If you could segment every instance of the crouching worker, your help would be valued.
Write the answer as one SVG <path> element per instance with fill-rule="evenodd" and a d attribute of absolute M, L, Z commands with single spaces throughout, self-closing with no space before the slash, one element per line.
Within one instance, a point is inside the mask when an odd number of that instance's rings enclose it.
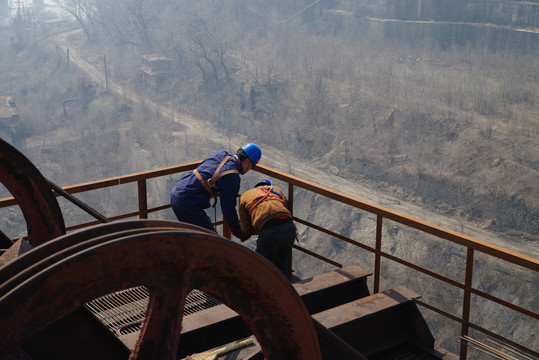
<path fill-rule="evenodd" d="M 255 251 L 273 263 L 286 277 L 288 268 L 289 257 L 296 235 L 296 227 L 291 217 L 291 214 L 287 207 L 287 201 L 282 191 L 268 180 L 263 180 L 256 184 L 254 188 L 243 193 L 240 198 L 239 212 L 241 228 L 242 232 L 251 235 L 259 234 Z"/>
<path fill-rule="evenodd" d="M 176 184 L 171 194 L 171 206 L 178 220 L 200 226 L 216 232 L 210 217 L 204 211 L 211 206 L 210 199 L 219 196 L 223 218 L 230 228 L 233 235 L 244 241 L 251 236 L 241 231 L 236 207 L 241 181 L 240 177 L 256 166 L 261 157 L 261 149 L 256 145 L 251 143 L 242 147 L 234 154 L 230 154 L 224 150 L 217 151 L 199 165 L 195 170 L 184 175 Z"/>

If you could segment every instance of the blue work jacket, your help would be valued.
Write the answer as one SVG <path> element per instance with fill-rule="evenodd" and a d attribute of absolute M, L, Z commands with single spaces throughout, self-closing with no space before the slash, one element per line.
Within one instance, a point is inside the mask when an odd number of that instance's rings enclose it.
<path fill-rule="evenodd" d="M 206 209 L 210 207 L 210 194 L 204 187 L 193 172 L 189 172 L 182 177 L 177 183 L 173 189 L 171 199 L 181 205 L 183 209 Z M 224 176 L 218 179 L 216 185 L 219 193 L 221 209 L 224 219 L 227 223 L 232 231 L 240 229 L 239 221 L 236 209 L 238 195 L 240 188 L 241 180 L 238 173 L 232 173 Z M 230 154 L 224 150 L 219 150 L 203 161 L 196 169 L 204 180 L 211 178 L 223 159 Z M 240 170 L 241 165 L 232 157 L 221 168 L 220 173 L 229 170 Z"/>

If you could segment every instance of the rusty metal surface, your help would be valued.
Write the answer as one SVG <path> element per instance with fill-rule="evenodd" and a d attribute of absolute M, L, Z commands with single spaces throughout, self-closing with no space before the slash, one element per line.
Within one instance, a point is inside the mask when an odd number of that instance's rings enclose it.
<path fill-rule="evenodd" d="M 51 252 L 34 265 L 33 269 L 7 286 L 0 285 L 0 326 L 4 333 L 0 340 L 0 357 L 20 347 L 24 340 L 95 298 L 123 289 L 144 285 L 150 292 L 149 305 L 137 344 L 131 354 L 131 359 L 174 359 L 181 344 L 180 334 L 183 308 L 187 294 L 195 288 L 208 293 L 240 314 L 260 343 L 266 358 L 321 359 L 318 342 L 308 314 L 301 300 L 287 280 L 262 257 L 240 245 L 198 228 L 182 229 L 163 228 L 161 223 L 151 232 L 143 225 L 138 230 L 115 231 L 114 223 L 96 226 L 86 231 L 87 240 L 75 244 L 68 234 L 59 238 L 68 247 L 59 252 L 52 252 L 54 240 L 49 243 Z M 74 238 L 84 238 L 79 232 Z M 152 222 L 147 220 L 142 224 L 147 225 Z M 108 233 L 99 227 L 108 228 Z M 92 234 L 102 234 L 95 238 Z"/>
<path fill-rule="evenodd" d="M 117 237 L 119 232 L 126 231 L 130 231 L 137 232 L 154 230 L 158 228 L 187 229 L 193 229 L 198 231 L 212 233 L 208 230 L 191 224 L 167 221 L 151 220 L 130 220 L 128 221 L 119 221 L 99 226 L 90 227 L 79 230 L 68 235 L 57 237 L 54 242 L 49 242 L 41 246 L 21 255 L 17 262 L 12 262 L 6 265 L 0 272 L 0 294 L 5 293 L 10 290 L 13 285 L 19 283 L 32 276 L 45 267 L 59 259 L 80 250 L 76 245 L 92 239 L 94 243 L 99 243 L 105 241 L 111 237 Z M 83 244 L 82 247 L 89 245 Z"/>
<path fill-rule="evenodd" d="M 27 224 L 28 240 L 33 248 L 65 233 L 65 226 L 63 217 L 60 208 L 56 199 L 46 180 L 35 166 L 20 152 L 4 140 L 0 138 L 0 180 L 4 186 L 8 189 L 15 199 L 20 207 Z"/>
<path fill-rule="evenodd" d="M 32 249 L 28 242 L 23 239 L 18 239 L 0 256 L 0 267 L 4 266 L 23 254 L 28 251 Z M 0 283 L 2 282 L 0 279 Z"/>

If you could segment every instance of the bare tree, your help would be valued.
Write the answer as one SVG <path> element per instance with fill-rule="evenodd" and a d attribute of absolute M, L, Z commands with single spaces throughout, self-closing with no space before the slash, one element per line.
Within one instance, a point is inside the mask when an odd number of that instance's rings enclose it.
<path fill-rule="evenodd" d="M 130 21 L 140 41 L 144 46 L 148 53 L 153 53 L 153 41 L 151 33 L 151 26 L 153 22 L 153 15 L 154 13 L 151 8 L 151 4 L 149 4 L 143 0 L 134 0 L 132 4 L 128 9 L 129 13 Z"/>
<path fill-rule="evenodd" d="M 99 24 L 103 33 L 111 38 L 116 42 L 127 44 L 133 43 L 132 42 L 128 25 L 123 8 L 122 2 L 112 2 L 104 0 L 96 0 L 95 7 L 96 5 L 96 17 L 95 21 Z"/>
<path fill-rule="evenodd" d="M 230 81 L 230 72 L 226 64 L 225 57 L 226 50 L 223 42 L 218 38 L 218 31 L 213 24 L 208 24 L 203 18 L 197 18 L 190 26 L 188 37 L 190 41 L 189 49 L 191 53 L 193 61 L 196 67 L 201 71 L 203 78 L 206 83 L 212 83 L 219 86 L 223 80 Z"/>
<path fill-rule="evenodd" d="M 90 28 L 95 28 L 95 25 L 93 21 L 94 16 L 93 15 L 93 2 L 86 0 L 67 0 L 64 5 L 60 5 L 65 11 L 69 13 L 77 20 L 84 32 L 88 40 L 92 40 L 91 31 L 94 31 Z"/>

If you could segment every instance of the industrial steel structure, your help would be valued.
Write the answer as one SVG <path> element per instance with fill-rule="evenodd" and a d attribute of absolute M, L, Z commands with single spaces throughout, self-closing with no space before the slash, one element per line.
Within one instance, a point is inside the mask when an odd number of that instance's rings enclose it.
<path fill-rule="evenodd" d="M 195 162 L 64 187 L 60 187 L 45 178 L 35 166 L 11 145 L 0 139 L 0 174 L 2 183 L 14 197 L 0 199 L 0 209 L 19 206 L 27 224 L 28 236 L 21 239 L 11 239 L 0 231 L 0 359 L 223 359 L 227 358 L 242 359 L 467 359 L 469 346 L 502 359 L 533 359 L 539 357 L 537 352 L 473 321 L 473 314 L 484 300 L 537 322 L 538 311 L 481 289 L 473 283 L 476 257 L 485 256 L 529 272 L 535 280 L 539 272 L 539 260 L 407 216 L 262 165 L 256 166 L 255 171 L 288 185 L 289 206 L 295 222 L 372 255 L 372 269 L 365 264 L 346 265 L 325 254 L 295 244 L 293 253 L 311 256 L 329 265 L 331 269 L 305 279 L 294 278 L 292 260 L 288 280 L 269 263 L 248 248 L 230 240 L 230 231 L 222 221 L 216 220 L 220 235 L 192 225 L 159 219 L 159 213 L 170 210 L 169 203 L 149 207 L 147 181 L 192 170 L 198 166 Z M 456 279 L 386 250 L 384 227 L 388 222 L 442 240 L 465 249 L 463 279 Z M 376 220 L 374 238 L 358 240 L 331 230 L 326 224 L 315 224 L 294 213 L 294 194 L 299 189 L 367 213 Z M 399 284 L 384 289 L 384 262 L 390 262 L 427 276 L 459 293 L 455 313 Z M 136 187 L 138 206 L 107 218 L 76 198 L 76 194 L 118 189 Z M 438 347 L 421 312 L 435 312 L 448 324 L 458 324 L 461 354 L 455 355 Z M 57 198 L 61 195 L 94 217 L 95 221 L 66 225 Z M 472 331 L 487 337 L 491 343 L 471 338 Z M 496 313 L 489 321 L 496 323 Z"/>

